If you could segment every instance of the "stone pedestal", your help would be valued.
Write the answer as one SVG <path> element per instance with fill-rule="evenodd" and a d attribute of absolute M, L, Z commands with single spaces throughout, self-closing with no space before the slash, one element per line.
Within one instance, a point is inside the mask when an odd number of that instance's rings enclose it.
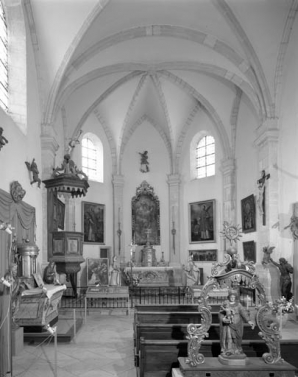
<path fill-rule="evenodd" d="M 269 264 L 256 264 L 256 268 L 255 272 L 258 276 L 260 281 L 263 285 L 265 289 L 267 300 L 272 302 L 277 299 L 279 299 L 281 295 L 280 290 L 280 275 L 279 270 L 271 263 L 267 263 Z"/>
<path fill-rule="evenodd" d="M 18 327 L 20 328 L 12 329 L 12 356 L 16 356 L 20 354 L 23 349 L 24 345 L 24 340 L 23 342 L 24 336 L 24 334 L 23 327 Z"/>
<path fill-rule="evenodd" d="M 224 365 L 219 362 L 217 358 L 206 358 L 204 363 L 197 366 L 193 367 L 185 363 L 185 358 L 178 358 L 180 367 L 180 369 L 172 369 L 172 377 L 204 377 L 208 376 L 213 377 L 256 377 L 254 376 L 263 377 L 268 377 L 272 376 L 277 377 L 294 377 L 296 368 L 287 362 L 276 364 L 266 364 L 262 358 L 253 357 L 248 359 L 247 364 L 235 366 Z"/>

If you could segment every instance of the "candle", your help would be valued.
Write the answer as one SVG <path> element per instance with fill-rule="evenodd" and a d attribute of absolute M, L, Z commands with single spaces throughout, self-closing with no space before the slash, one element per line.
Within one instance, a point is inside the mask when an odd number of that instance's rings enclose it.
<path fill-rule="evenodd" d="M 172 206 L 172 222 L 176 221 L 175 220 L 175 208 L 176 207 Z"/>
<path fill-rule="evenodd" d="M 120 206 L 118 209 L 118 222 L 120 225 Z"/>
<path fill-rule="evenodd" d="M 247 303 L 246 307 L 247 305 L 247 311 L 248 309 L 248 304 L 249 296 L 247 294 L 247 301 L 246 305 Z"/>

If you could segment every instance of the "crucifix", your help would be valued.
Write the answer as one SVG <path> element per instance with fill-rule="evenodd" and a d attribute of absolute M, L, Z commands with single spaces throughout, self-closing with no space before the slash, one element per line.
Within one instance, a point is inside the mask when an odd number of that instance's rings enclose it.
<path fill-rule="evenodd" d="M 257 181 L 259 192 L 259 196 L 257 200 L 257 201 L 259 208 L 260 213 L 262 216 L 262 224 L 265 225 L 266 225 L 266 221 L 265 200 L 266 200 L 265 195 L 265 188 L 266 179 L 267 181 L 270 177 L 270 174 L 266 174 L 264 169 L 261 173 L 261 178 Z"/>

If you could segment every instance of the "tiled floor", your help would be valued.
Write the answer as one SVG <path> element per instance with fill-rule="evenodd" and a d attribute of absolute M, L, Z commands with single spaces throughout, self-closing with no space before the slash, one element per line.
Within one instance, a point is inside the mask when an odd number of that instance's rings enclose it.
<path fill-rule="evenodd" d="M 49 339 L 40 345 L 34 344 L 33 345 L 25 344 L 22 352 L 13 358 L 13 377 L 83 377 L 110 377 L 114 376 L 129 377 L 136 377 L 136 368 L 134 367 L 133 334 L 132 324 L 133 322 L 133 314 L 126 315 L 118 312 L 98 312 L 89 313 L 86 322 L 78 332 L 74 340 L 69 343 L 58 343 L 57 348 L 57 374 L 55 371 L 55 347 L 53 342 L 49 343 Z M 293 315 L 292 315 L 282 332 L 282 340 L 294 339 L 298 339 L 298 326 L 297 321 Z M 69 323 L 73 323 L 70 315 L 68 315 Z"/>
<path fill-rule="evenodd" d="M 22 352 L 13 358 L 13 377 L 51 377 L 55 376 L 60 377 L 110 377 L 114 376 L 129 377 L 136 377 L 136 370 L 134 366 L 133 333 L 132 327 L 133 315 L 102 315 L 98 313 L 92 313 L 87 317 L 87 321 L 78 332 L 74 340 L 70 343 L 58 343 L 57 348 L 57 374 L 55 371 L 55 345 L 46 341 L 41 345 L 34 344 L 34 345 L 25 344 Z"/>

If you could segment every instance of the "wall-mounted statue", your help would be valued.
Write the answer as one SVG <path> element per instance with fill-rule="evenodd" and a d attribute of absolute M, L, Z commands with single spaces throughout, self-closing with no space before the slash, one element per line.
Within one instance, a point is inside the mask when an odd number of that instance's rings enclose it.
<path fill-rule="evenodd" d="M 25 162 L 25 163 L 27 167 L 28 171 L 32 173 L 32 181 L 30 182 L 31 186 L 33 183 L 38 183 L 38 187 L 40 188 L 41 183 L 41 179 L 39 177 L 39 171 L 36 163 L 34 157 L 31 163 L 31 165 L 29 162 Z"/>
<path fill-rule="evenodd" d="M 4 145 L 5 146 L 8 142 L 8 141 L 3 135 L 3 129 L 4 128 L 0 127 L 0 151 Z"/>
<path fill-rule="evenodd" d="M 141 155 L 140 167 L 140 171 L 143 173 L 149 172 L 149 168 L 148 155 L 148 151 L 145 151 L 142 153 L 139 152 L 140 157 Z"/>

